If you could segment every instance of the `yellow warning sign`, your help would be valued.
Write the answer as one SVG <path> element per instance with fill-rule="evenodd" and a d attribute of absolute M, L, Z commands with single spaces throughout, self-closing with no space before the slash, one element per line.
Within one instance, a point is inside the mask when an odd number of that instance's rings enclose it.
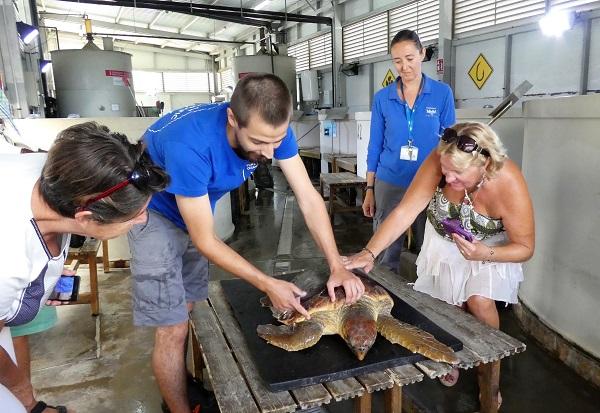
<path fill-rule="evenodd" d="M 476 85 L 478 89 L 482 88 L 493 72 L 493 68 L 491 66 L 482 54 L 479 55 L 470 69 L 468 73 L 470 77 Z"/>
<path fill-rule="evenodd" d="M 383 87 L 385 87 L 394 82 L 396 78 L 390 68 L 388 70 L 381 84 L 382 84 Z"/>

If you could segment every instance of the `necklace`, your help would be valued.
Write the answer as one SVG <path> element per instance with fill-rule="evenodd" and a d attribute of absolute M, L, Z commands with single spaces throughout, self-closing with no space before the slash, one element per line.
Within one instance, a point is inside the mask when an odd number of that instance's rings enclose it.
<path fill-rule="evenodd" d="M 479 189 L 483 186 L 484 183 L 486 178 L 485 174 L 484 174 L 481 179 L 475 186 L 475 188 L 471 191 L 469 193 L 465 187 L 465 197 L 463 203 L 469 205 L 473 206 L 476 199 L 479 193 Z M 469 196 L 469 194 L 475 194 L 475 195 L 472 200 Z"/>

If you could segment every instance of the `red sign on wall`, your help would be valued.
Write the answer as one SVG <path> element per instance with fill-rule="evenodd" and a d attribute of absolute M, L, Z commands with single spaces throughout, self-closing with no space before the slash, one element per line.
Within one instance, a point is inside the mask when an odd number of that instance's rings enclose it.
<path fill-rule="evenodd" d="M 131 73 L 126 71 L 106 69 L 105 72 L 105 76 L 109 77 L 113 77 L 120 78 L 125 86 L 129 86 L 130 84 L 129 80 L 131 77 Z"/>
<path fill-rule="evenodd" d="M 436 61 L 436 65 L 437 73 L 439 74 L 443 74 L 444 72 L 444 59 L 442 58 L 438 58 Z"/>

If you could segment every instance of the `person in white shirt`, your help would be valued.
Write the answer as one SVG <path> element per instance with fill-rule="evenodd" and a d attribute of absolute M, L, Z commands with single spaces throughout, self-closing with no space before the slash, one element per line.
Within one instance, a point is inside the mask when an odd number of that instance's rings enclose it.
<path fill-rule="evenodd" d="M 163 189 L 168 183 L 168 176 L 150 161 L 142 143 L 130 144 L 124 135 L 110 132 L 107 128 L 92 122 L 87 122 L 66 129 L 60 133 L 48 154 L 0 154 L 0 174 L 3 178 L 2 187 L 3 196 L 0 205 L 0 257 L 3 264 L 0 268 L 0 405 L 3 413 L 29 412 L 34 413 L 66 413 L 67 409 L 62 406 L 52 407 L 35 399 L 30 380 L 17 368 L 8 327 L 25 324 L 34 318 L 42 306 L 46 304 L 49 296 L 62 273 L 69 246 L 70 234 L 78 234 L 99 239 L 110 239 L 125 233 L 134 225 L 147 221 L 146 207 L 152 194 Z"/>

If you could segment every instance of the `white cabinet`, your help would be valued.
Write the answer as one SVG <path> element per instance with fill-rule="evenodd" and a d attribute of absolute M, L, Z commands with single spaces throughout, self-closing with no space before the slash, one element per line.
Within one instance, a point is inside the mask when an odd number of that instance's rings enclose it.
<path fill-rule="evenodd" d="M 357 143 L 356 147 L 357 159 L 357 174 L 359 177 L 366 178 L 367 170 L 367 154 L 370 135 L 371 112 L 356 112 L 354 115 L 357 127 Z"/>

